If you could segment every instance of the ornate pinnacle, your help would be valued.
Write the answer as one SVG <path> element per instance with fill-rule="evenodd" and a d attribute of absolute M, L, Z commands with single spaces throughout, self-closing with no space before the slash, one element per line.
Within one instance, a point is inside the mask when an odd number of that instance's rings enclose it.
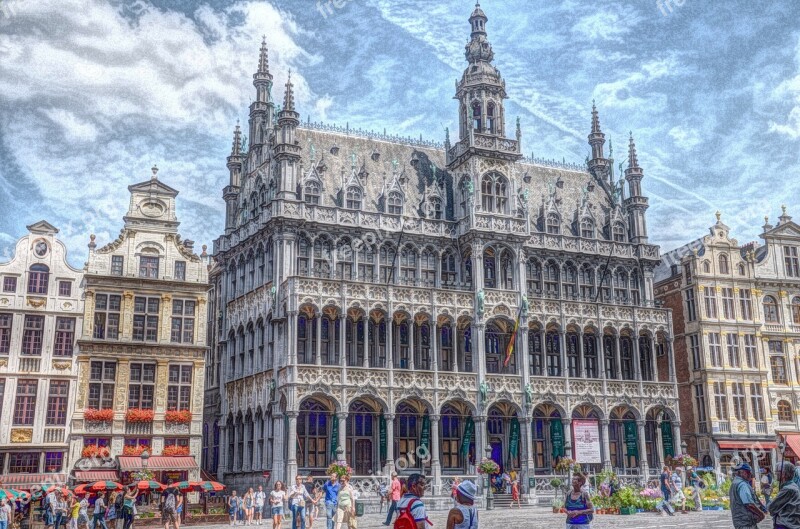
<path fill-rule="evenodd" d="M 231 156 L 236 156 L 241 154 L 242 139 L 240 126 L 237 119 L 237 124 L 235 128 L 232 146 Z"/>
<path fill-rule="evenodd" d="M 156 167 L 155 163 L 151 169 L 152 173 L 151 180 L 157 180 L 157 176 L 158 170 L 157 165 Z"/>
<path fill-rule="evenodd" d="M 628 168 L 639 168 L 638 161 L 635 144 L 631 131 L 629 138 L 629 163 Z"/>
<path fill-rule="evenodd" d="M 258 70 L 258 73 L 261 74 L 269 75 L 268 53 L 268 49 L 266 43 L 266 38 L 265 34 L 262 38 L 262 42 L 260 50 Z"/>
<path fill-rule="evenodd" d="M 294 102 L 293 85 L 291 81 L 291 69 L 288 76 L 286 85 L 286 89 L 284 98 L 283 111 L 290 112 L 294 112 L 295 108 L 294 106 Z"/>
<path fill-rule="evenodd" d="M 599 121 L 599 115 L 595 105 L 595 101 L 593 98 L 592 105 L 592 109 L 591 132 L 594 133 L 601 133 Z"/>
<path fill-rule="evenodd" d="M 718 209 L 715 213 L 715 216 L 718 223 L 721 221 L 721 213 Z"/>

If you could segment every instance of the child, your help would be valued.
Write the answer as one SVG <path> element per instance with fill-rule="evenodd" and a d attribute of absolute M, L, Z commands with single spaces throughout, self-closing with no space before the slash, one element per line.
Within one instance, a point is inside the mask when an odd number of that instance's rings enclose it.
<path fill-rule="evenodd" d="M 478 529 L 478 512 L 474 504 L 474 500 L 477 493 L 477 487 L 474 482 L 468 480 L 464 480 L 456 487 L 456 506 L 449 511 L 446 529 Z"/>

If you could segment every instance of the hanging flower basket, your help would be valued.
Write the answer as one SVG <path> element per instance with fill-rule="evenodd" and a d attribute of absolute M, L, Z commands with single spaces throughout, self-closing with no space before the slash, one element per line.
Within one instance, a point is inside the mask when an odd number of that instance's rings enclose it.
<path fill-rule="evenodd" d="M 96 444 L 90 444 L 84 446 L 81 454 L 83 458 L 110 458 L 110 451 L 109 447 L 105 446 L 100 446 Z"/>
<path fill-rule="evenodd" d="M 478 474 L 486 474 L 488 475 L 497 474 L 500 472 L 500 468 L 494 460 L 484 457 L 481 461 L 477 468 Z"/>
<path fill-rule="evenodd" d="M 154 418 L 154 411 L 151 409 L 129 409 L 126 413 L 126 422 L 131 423 L 145 423 L 152 422 Z"/>
<path fill-rule="evenodd" d="M 123 449 L 123 455 L 128 456 L 139 456 L 145 451 L 150 451 L 150 447 L 145 445 L 141 444 L 137 446 L 125 446 Z"/>
<path fill-rule="evenodd" d="M 180 424 L 190 424 L 192 420 L 192 413 L 188 410 L 170 410 L 165 413 L 165 420 L 167 423 Z"/>
<path fill-rule="evenodd" d="M 697 460 L 691 456 L 687 454 L 677 454 L 674 456 L 669 456 L 665 458 L 665 464 L 671 468 L 684 467 L 684 468 L 688 466 L 696 467 L 698 464 Z"/>
<path fill-rule="evenodd" d="M 188 446 L 170 445 L 172 446 L 165 446 L 162 451 L 161 455 L 166 456 L 188 456 L 190 452 Z"/>
<path fill-rule="evenodd" d="M 344 476 L 348 476 L 348 477 L 352 475 L 352 468 L 345 463 L 336 462 L 331 464 L 326 471 L 326 475 L 336 474 L 340 478 Z"/>
<path fill-rule="evenodd" d="M 562 457 L 558 462 L 555 467 L 556 472 L 567 474 L 571 471 L 576 472 L 581 472 L 581 467 L 579 463 L 572 459 L 567 457 Z"/>
<path fill-rule="evenodd" d="M 114 410 L 110 408 L 98 409 L 90 408 L 85 410 L 84 415 L 84 420 L 91 422 L 111 422 L 114 417 Z"/>

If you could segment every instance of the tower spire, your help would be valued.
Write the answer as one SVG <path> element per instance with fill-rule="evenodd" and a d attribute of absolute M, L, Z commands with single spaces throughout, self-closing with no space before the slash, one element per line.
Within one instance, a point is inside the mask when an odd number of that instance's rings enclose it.
<path fill-rule="evenodd" d="M 241 132 L 240 125 L 237 119 L 237 124 L 234 131 L 232 147 L 231 156 L 237 156 L 241 154 Z"/>
<path fill-rule="evenodd" d="M 600 128 L 599 117 L 595 103 L 595 101 L 593 98 L 592 105 L 591 134 L 602 133 Z"/>
<path fill-rule="evenodd" d="M 647 243 L 648 238 L 645 217 L 645 213 L 648 208 L 648 198 L 642 194 L 642 189 L 641 182 L 643 178 L 643 171 L 638 162 L 638 158 L 635 143 L 631 132 L 629 138 L 629 144 L 628 167 L 625 171 L 625 180 L 627 181 L 629 190 L 629 197 L 625 201 L 625 205 L 629 215 L 630 228 L 632 237 L 632 242 L 637 243 Z"/>
<path fill-rule="evenodd" d="M 258 70 L 257 73 L 269 75 L 269 71 L 268 50 L 266 43 L 266 37 L 265 34 L 262 38 L 262 42 L 260 50 Z"/>
<path fill-rule="evenodd" d="M 629 136 L 629 150 L 628 169 L 641 169 L 639 166 L 635 143 L 631 132 Z"/>
<path fill-rule="evenodd" d="M 285 87 L 286 88 L 284 97 L 283 110 L 293 112 L 295 109 L 294 102 L 293 85 L 291 81 L 291 69 L 289 72 L 287 81 Z"/>

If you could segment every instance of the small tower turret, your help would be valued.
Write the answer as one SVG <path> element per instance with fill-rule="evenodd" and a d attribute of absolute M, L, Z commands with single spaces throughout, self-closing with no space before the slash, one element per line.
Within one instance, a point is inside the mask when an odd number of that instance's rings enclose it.
<path fill-rule="evenodd" d="M 299 114 L 295 110 L 295 103 L 290 71 L 285 88 L 283 107 L 278 115 L 278 124 L 277 139 L 275 149 L 275 158 L 278 163 L 279 177 L 279 183 L 278 198 L 287 198 L 292 199 L 296 198 L 301 148 L 296 139 L 296 130 L 299 124 Z"/>
<path fill-rule="evenodd" d="M 225 226 L 227 234 L 235 228 L 239 194 L 241 182 L 242 169 L 244 158 L 241 152 L 241 144 L 242 140 L 240 127 L 238 121 L 234 131 L 231 154 L 227 157 L 227 166 L 229 170 L 229 185 L 223 189 L 223 198 L 226 203 L 226 221 Z"/>
<path fill-rule="evenodd" d="M 630 229 L 632 242 L 639 244 L 646 244 L 648 240 L 645 213 L 648 208 L 648 198 L 642 195 L 641 181 L 643 177 L 643 170 L 639 165 L 634 140 L 631 133 L 629 140 L 629 144 L 628 167 L 625 171 L 625 178 L 628 183 L 630 196 L 624 201 L 629 215 Z"/>
<path fill-rule="evenodd" d="M 273 84 L 273 77 L 269 70 L 268 50 L 264 36 L 261 45 L 257 72 L 253 76 L 253 84 L 256 89 L 256 99 L 251 103 L 250 108 L 249 130 L 250 152 L 257 156 L 261 154 L 262 146 L 269 142 L 269 132 L 272 128 L 274 116 L 274 104 L 272 100 L 271 91 Z"/>
<path fill-rule="evenodd" d="M 588 142 L 591 148 L 591 155 L 588 161 L 588 168 L 590 172 L 600 182 L 606 184 L 609 178 L 611 164 L 609 160 L 605 158 L 604 153 L 605 136 L 600 127 L 599 116 L 594 100 L 592 106 L 591 131 L 588 137 Z"/>

